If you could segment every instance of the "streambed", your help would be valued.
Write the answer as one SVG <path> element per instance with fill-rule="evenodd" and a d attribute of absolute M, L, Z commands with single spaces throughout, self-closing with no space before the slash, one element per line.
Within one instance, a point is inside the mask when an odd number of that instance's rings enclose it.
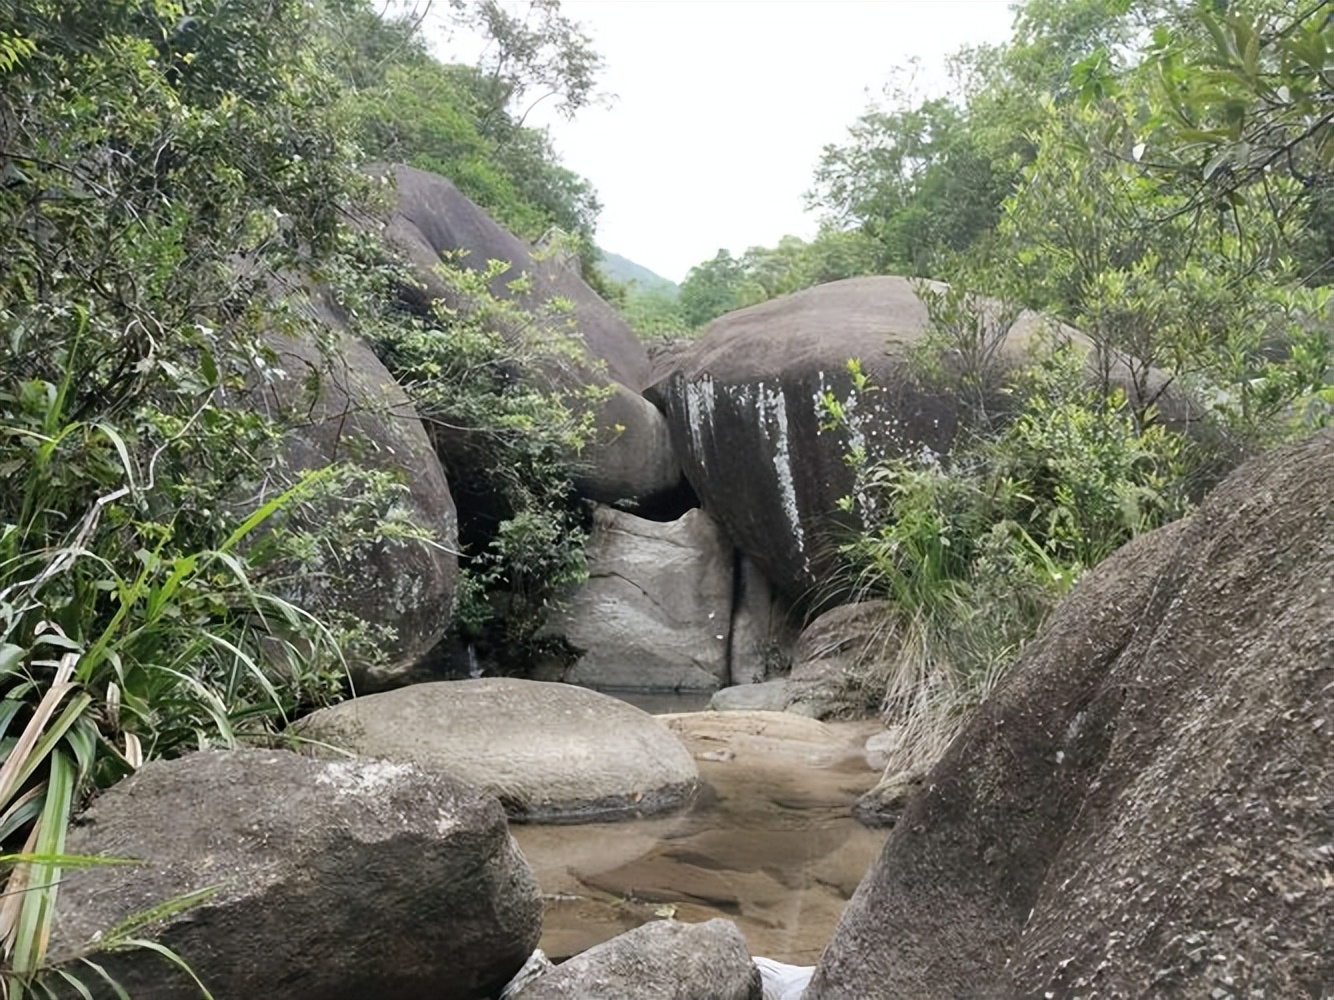
<path fill-rule="evenodd" d="M 746 937 L 752 953 L 799 965 L 815 964 L 847 901 L 886 838 L 886 831 L 865 829 L 851 817 L 851 805 L 880 777 L 861 752 L 867 737 L 881 729 L 876 722 L 824 724 L 782 713 L 698 713 L 660 716 L 682 736 L 696 758 L 704 787 L 690 811 L 667 817 L 608 824 L 511 827 L 547 898 L 541 949 L 558 961 L 648 921 L 669 915 L 692 923 L 721 915 L 734 921 Z"/>

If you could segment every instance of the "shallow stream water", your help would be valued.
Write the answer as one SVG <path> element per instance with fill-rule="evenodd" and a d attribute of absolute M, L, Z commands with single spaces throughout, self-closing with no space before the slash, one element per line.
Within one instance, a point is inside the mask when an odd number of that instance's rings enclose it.
<path fill-rule="evenodd" d="M 818 724 L 791 716 L 768 718 L 769 713 L 709 713 L 699 716 L 664 716 L 664 721 L 679 731 L 696 757 L 704 787 L 691 810 L 670 816 L 617 823 L 568 826 L 512 826 L 516 838 L 536 873 L 547 903 L 541 949 L 558 961 L 653 919 L 669 916 L 693 923 L 721 915 L 734 921 L 747 938 L 751 953 L 798 965 L 814 965 L 848 900 L 887 835 L 861 826 L 850 815 L 851 806 L 879 777 L 860 752 L 866 738 L 880 728 L 874 723 Z"/>

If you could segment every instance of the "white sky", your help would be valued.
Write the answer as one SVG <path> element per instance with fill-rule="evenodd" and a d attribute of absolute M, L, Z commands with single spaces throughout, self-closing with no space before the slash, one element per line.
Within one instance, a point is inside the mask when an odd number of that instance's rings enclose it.
<path fill-rule="evenodd" d="M 598 243 L 675 281 L 723 247 L 736 254 L 753 245 L 774 245 L 784 234 L 813 237 L 818 220 L 803 207 L 823 145 L 843 140 L 847 128 L 897 72 L 899 80 L 914 55 L 921 60 L 918 89 L 941 90 L 945 87 L 944 57 L 965 45 L 1005 40 L 1012 20 L 1008 0 L 562 0 L 562 11 L 584 25 L 606 62 L 602 89 L 617 96 L 610 109 L 586 108 L 571 124 L 534 110 L 529 124 L 548 123 L 564 164 L 593 181 L 603 205 L 598 227 Z"/>

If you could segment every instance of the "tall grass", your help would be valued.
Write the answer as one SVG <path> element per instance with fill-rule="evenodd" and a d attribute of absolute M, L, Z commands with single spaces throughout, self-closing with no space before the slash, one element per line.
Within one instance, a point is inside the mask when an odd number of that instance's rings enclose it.
<path fill-rule="evenodd" d="M 207 746 L 231 746 L 279 725 L 297 702 L 327 692 L 342 663 L 338 638 L 323 622 L 275 593 L 256 560 L 256 539 L 286 513 L 318 494 L 339 475 L 336 466 L 306 473 L 251 511 L 229 532 L 202 530 L 163 508 L 162 497 L 171 495 L 169 477 L 189 471 L 161 460 L 178 439 L 155 439 L 138 425 L 139 437 L 105 421 L 81 421 L 71 412 L 72 384 L 0 377 L 0 465 L 9 473 L 0 511 L 0 844 L 15 847 L 0 898 L 0 953 L 4 957 L 3 996 L 24 997 L 42 982 L 62 873 L 69 864 L 64 841 L 71 816 L 90 787 L 112 783 L 149 758 Z M 180 427 L 204 426 L 211 400 Z"/>

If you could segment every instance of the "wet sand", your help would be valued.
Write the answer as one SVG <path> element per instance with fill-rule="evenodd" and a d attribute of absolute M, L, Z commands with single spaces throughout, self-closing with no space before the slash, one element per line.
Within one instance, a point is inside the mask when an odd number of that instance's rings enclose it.
<path fill-rule="evenodd" d="M 794 964 L 814 965 L 848 899 L 885 840 L 886 832 L 865 829 L 851 817 L 851 806 L 879 777 L 861 754 L 866 738 L 881 728 L 875 723 L 824 724 L 780 713 L 695 713 L 659 717 L 679 732 L 696 757 L 704 787 L 691 811 L 666 818 L 577 826 L 513 826 L 513 833 L 535 871 L 547 901 L 541 949 L 557 961 L 664 915 L 695 923 L 720 915 L 732 919 L 747 938 L 752 953 Z"/>

